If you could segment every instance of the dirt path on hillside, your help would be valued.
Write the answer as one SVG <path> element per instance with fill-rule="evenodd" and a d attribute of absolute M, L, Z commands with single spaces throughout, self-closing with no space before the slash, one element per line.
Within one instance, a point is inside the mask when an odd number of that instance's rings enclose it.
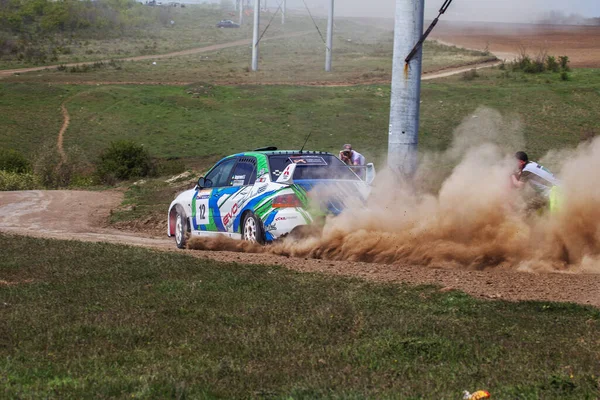
<path fill-rule="evenodd" d="M 600 307 L 600 275 L 555 273 L 540 274 L 510 271 L 474 271 L 441 269 L 408 265 L 393 265 L 292 258 L 267 254 L 251 254 L 221 251 L 185 251 L 192 256 L 230 262 L 256 264 L 277 265 L 303 272 L 319 272 L 337 275 L 354 276 L 373 281 L 415 284 L 440 284 L 444 290 L 458 289 L 477 297 L 493 299 L 518 300 L 568 301 Z M 166 251 L 179 251 L 168 237 L 149 237 L 108 228 L 106 222 L 111 210 L 119 206 L 123 197 L 123 192 L 113 190 L 100 192 L 78 191 L 38 191 L 0 192 L 0 232 L 48 238 L 103 242 L 149 247 Z"/>
<path fill-rule="evenodd" d="M 114 60 L 123 61 L 131 61 L 152 60 L 189 55 L 213 51 L 227 48 L 253 44 L 251 39 L 242 39 L 235 41 L 185 50 L 162 54 L 138 56 L 122 58 L 114 58 Z M 6 76 L 17 74 L 44 70 L 58 67 L 60 65 L 48 65 L 44 66 L 4 70 L 0 70 L 0 79 Z M 260 41 L 265 41 L 302 36 L 313 32 L 311 31 L 304 31 L 300 32 L 295 32 L 262 39 Z M 95 63 L 108 63 L 112 60 L 98 60 L 86 62 L 82 62 L 63 64 L 64 66 L 69 67 L 87 65 L 91 65 Z"/>
<path fill-rule="evenodd" d="M 70 117 L 68 111 L 66 107 L 67 99 L 61 105 L 61 111 L 63 118 L 63 123 L 59 131 L 57 141 L 57 149 L 61 158 L 61 163 L 65 163 L 67 160 L 66 152 L 65 154 L 64 149 L 63 143 L 64 141 L 64 134 L 68 127 L 70 122 Z"/>

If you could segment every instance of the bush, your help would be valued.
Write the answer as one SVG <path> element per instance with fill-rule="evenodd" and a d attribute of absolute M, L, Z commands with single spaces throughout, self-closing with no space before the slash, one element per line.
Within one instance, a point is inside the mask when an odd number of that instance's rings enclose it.
<path fill-rule="evenodd" d="M 552 56 L 548 56 L 546 60 L 546 67 L 548 71 L 555 72 L 559 72 L 559 65 L 556 59 L 556 57 Z"/>
<path fill-rule="evenodd" d="M 92 168 L 81 149 L 75 146 L 69 148 L 65 150 L 66 156 L 66 161 L 62 160 L 54 143 L 48 143 L 43 145 L 38 149 L 33 167 L 34 172 L 38 179 L 40 184 L 47 188 L 54 188 L 67 187 L 82 180 L 92 175 Z"/>
<path fill-rule="evenodd" d="M 97 174 L 101 181 L 108 184 L 113 184 L 119 180 L 125 180 L 133 178 L 144 177 L 152 174 L 154 170 L 153 164 L 150 156 L 148 152 L 143 146 L 131 141 L 118 141 L 112 143 L 101 155 L 97 167 Z"/>
<path fill-rule="evenodd" d="M 560 77 L 562 81 L 566 81 L 570 80 L 570 76 L 566 71 L 562 71 L 560 75 Z"/>
<path fill-rule="evenodd" d="M 40 186 L 38 179 L 32 174 L 28 173 L 19 173 L 0 170 L 0 191 L 25 190 L 30 190 L 39 188 Z"/>
<path fill-rule="evenodd" d="M 570 61 L 568 56 L 559 56 L 559 62 L 560 66 L 563 71 L 570 71 L 570 67 L 568 65 Z"/>
<path fill-rule="evenodd" d="M 2 171 L 16 173 L 25 173 L 30 171 L 30 164 L 23 154 L 15 150 L 6 150 L 0 149 L 0 170 Z"/>

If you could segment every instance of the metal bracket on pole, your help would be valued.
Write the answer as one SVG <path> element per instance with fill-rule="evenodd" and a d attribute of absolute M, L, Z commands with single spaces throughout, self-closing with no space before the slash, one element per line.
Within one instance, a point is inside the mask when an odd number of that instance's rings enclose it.
<path fill-rule="evenodd" d="M 405 59 L 405 62 L 407 65 L 417 52 L 433 29 L 436 25 L 441 15 L 445 13 L 450 4 L 451 4 L 452 0 L 445 0 L 441 8 L 440 8 L 438 16 L 434 19 L 428 28 L 415 45 L 411 51 Z"/>

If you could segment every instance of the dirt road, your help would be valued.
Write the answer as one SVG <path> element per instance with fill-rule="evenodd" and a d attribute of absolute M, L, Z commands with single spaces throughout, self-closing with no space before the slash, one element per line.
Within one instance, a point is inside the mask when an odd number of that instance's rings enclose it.
<path fill-rule="evenodd" d="M 268 254 L 250 254 L 221 251 L 187 251 L 187 253 L 198 257 L 230 262 L 273 265 L 281 265 L 291 269 L 306 272 L 319 272 L 338 275 L 355 276 L 373 281 L 415 284 L 435 284 L 443 286 L 443 290 L 457 289 L 478 297 L 494 299 L 564 301 L 580 303 L 600 307 L 600 275 L 566 274 L 539 274 L 509 271 L 473 271 L 440 269 L 410 265 L 396 265 L 290 258 Z M 92 192 L 86 191 L 23 191 L 19 192 L 0 192 L 0 232 L 49 238 L 90 241 L 98 241 L 148 247 L 168 251 L 178 251 L 173 242 L 166 237 L 149 237 L 107 228 L 106 223 L 110 210 L 116 208 L 121 202 L 123 194 L 117 191 Z"/>

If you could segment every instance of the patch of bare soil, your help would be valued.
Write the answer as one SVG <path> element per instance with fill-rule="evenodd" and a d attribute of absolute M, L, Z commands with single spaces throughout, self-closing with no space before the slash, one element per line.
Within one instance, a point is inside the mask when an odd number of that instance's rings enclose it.
<path fill-rule="evenodd" d="M 374 281 L 413 284 L 432 284 L 441 285 L 443 290 L 460 290 L 477 297 L 516 301 L 525 300 L 566 301 L 600 307 L 600 275 L 588 274 L 546 273 L 541 274 L 520 272 L 509 270 L 475 271 L 429 267 L 401 264 L 381 264 L 286 257 L 265 253 L 248 253 L 239 251 L 257 251 L 239 242 L 234 242 L 233 251 L 184 251 L 193 256 L 221 261 L 254 264 L 279 265 L 302 272 L 314 272 L 357 277 Z M 106 222 L 111 210 L 119 206 L 123 195 L 120 191 L 91 192 L 87 191 L 22 191 L 18 192 L 0 192 L 0 232 L 41 237 L 115 243 L 148 247 L 162 250 L 177 251 L 173 242 L 165 237 L 153 237 L 107 228 Z"/>
<path fill-rule="evenodd" d="M 464 23 L 441 21 L 433 31 L 430 37 L 444 42 L 448 42 L 462 47 L 480 50 L 488 50 L 502 59 L 511 59 L 510 54 L 518 54 L 522 48 L 532 57 L 536 57 L 540 52 L 555 56 L 567 55 L 571 61 L 570 66 L 575 67 L 600 68 L 600 26 L 577 26 L 543 25 L 488 23 Z"/>

